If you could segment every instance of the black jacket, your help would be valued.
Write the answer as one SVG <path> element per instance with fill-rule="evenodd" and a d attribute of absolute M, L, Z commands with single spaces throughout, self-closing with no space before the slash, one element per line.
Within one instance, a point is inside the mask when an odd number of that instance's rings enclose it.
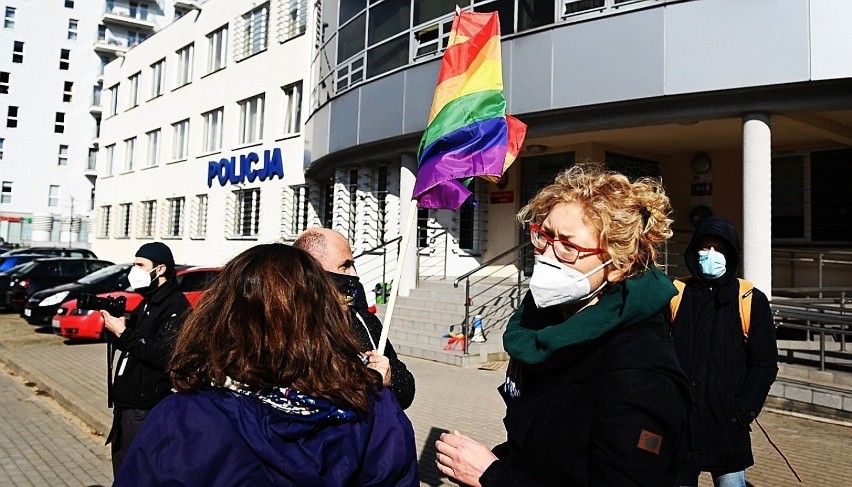
<path fill-rule="evenodd" d="M 174 280 L 170 280 L 157 289 L 151 296 L 143 300 L 132 313 L 128 321 L 126 330 L 113 340 L 113 347 L 122 352 L 116 365 L 110 392 L 110 397 L 115 407 L 123 409 L 151 409 L 163 398 L 171 393 L 171 383 L 166 370 L 173 348 L 176 337 L 190 308 L 190 304 Z"/>
<path fill-rule="evenodd" d="M 385 347 L 384 355 L 389 359 L 391 372 L 391 383 L 389 388 L 402 409 L 407 409 L 413 401 L 415 390 L 415 382 L 413 376 L 404 363 L 400 361 L 389 339 Z M 376 316 L 365 308 L 350 306 L 351 321 L 354 333 L 362 347 L 362 351 L 370 351 L 375 349 L 380 337 L 382 329 L 382 323 Z"/>
<path fill-rule="evenodd" d="M 744 339 L 740 316 L 737 275 L 739 239 L 734 228 L 724 219 L 712 217 L 705 220 L 694 235 L 685 253 L 686 264 L 693 277 L 688 280 L 674 321 L 671 327 L 679 360 L 692 388 L 694 407 L 689 420 L 687 462 L 692 468 L 703 471 L 729 472 L 742 470 L 754 464 L 750 442 L 750 424 L 760 412 L 777 373 L 777 350 L 771 310 L 766 295 L 757 289 L 753 291 L 748 341 Z M 732 250 L 726 253 L 726 272 L 721 278 L 709 280 L 701 274 L 698 262 L 698 251 L 702 238 L 711 235 L 723 238 Z"/>
<path fill-rule="evenodd" d="M 658 486 L 673 485 L 679 464 L 677 457 L 689 406 L 689 392 L 677 362 L 663 317 L 659 313 L 631 326 L 617 327 L 599 338 L 563 348 L 544 364 L 534 365 L 514 364 L 522 369 L 522 395 L 516 398 L 506 398 L 507 410 L 504 421 L 509 441 L 492 449 L 499 459 L 486 470 L 479 480 L 484 487 L 500 486 L 566 485 L 575 486 Z"/>

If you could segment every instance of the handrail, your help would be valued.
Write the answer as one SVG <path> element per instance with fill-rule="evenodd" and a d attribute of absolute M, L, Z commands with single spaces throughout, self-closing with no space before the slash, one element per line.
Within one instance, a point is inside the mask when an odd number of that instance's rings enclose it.
<path fill-rule="evenodd" d="M 492 264 L 503 257 L 524 247 L 533 245 L 530 242 L 524 242 L 526 243 L 519 244 L 491 259 L 490 259 L 476 268 L 462 275 L 455 279 L 453 285 L 457 288 L 461 280 L 469 278 L 472 275 L 491 265 Z"/>
<path fill-rule="evenodd" d="M 449 234 L 449 230 L 444 230 L 434 235 L 428 236 L 427 238 L 430 244 L 429 247 L 436 242 L 437 238 L 444 236 L 443 268 L 443 275 L 442 279 L 446 279 L 449 248 L 448 242 L 450 233 Z"/>
<path fill-rule="evenodd" d="M 467 355 L 470 341 L 469 325 L 471 300 L 470 295 L 470 277 L 480 271 L 506 256 L 512 253 L 532 245 L 531 241 L 527 241 L 511 248 L 490 259 L 474 269 L 462 275 L 455 279 L 453 284 L 456 289 L 461 280 L 465 280 L 465 313 L 464 320 L 462 324 L 462 333 L 464 337 L 463 352 Z M 520 293 L 523 269 L 523 263 L 520 257 L 518 259 L 518 277 L 517 282 L 518 294 L 520 297 Z"/>
<path fill-rule="evenodd" d="M 826 370 L 826 351 L 825 334 L 830 333 L 840 337 L 840 353 L 848 355 L 845 348 L 847 337 L 852 335 L 852 316 L 844 313 L 844 307 L 833 311 L 825 310 L 811 311 L 809 306 L 797 305 L 793 303 L 771 303 L 774 321 L 777 327 L 782 327 L 803 330 L 808 334 L 813 333 L 819 334 L 819 364 L 820 370 Z M 800 324 L 803 320 L 805 324 Z"/>
<path fill-rule="evenodd" d="M 353 257 L 353 260 L 357 259 L 365 255 L 374 253 L 374 252 L 395 242 L 400 241 L 402 237 L 398 236 L 393 239 L 386 241 L 379 245 L 375 247 L 368 250 L 364 251 L 357 255 Z"/>

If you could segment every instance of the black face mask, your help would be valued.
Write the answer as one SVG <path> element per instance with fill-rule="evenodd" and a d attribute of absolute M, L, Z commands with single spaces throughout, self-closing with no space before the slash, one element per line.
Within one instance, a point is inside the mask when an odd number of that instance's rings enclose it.
<path fill-rule="evenodd" d="M 337 273 L 331 272 L 327 272 L 327 274 L 335 285 L 347 304 L 351 304 L 353 302 L 357 292 L 360 280 L 358 276 Z"/>

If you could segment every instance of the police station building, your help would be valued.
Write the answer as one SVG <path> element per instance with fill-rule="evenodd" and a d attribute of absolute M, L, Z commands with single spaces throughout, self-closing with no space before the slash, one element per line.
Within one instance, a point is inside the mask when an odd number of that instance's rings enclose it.
<path fill-rule="evenodd" d="M 674 203 L 675 242 L 685 242 L 692 230 L 690 219 L 711 213 L 733 220 L 743 236 L 744 274 L 768 291 L 783 272 L 772 260 L 773 247 L 838 248 L 852 243 L 852 61 L 852 3 L 845 0 L 432 0 L 251 1 L 210 0 L 108 65 L 104 77 L 105 104 L 96 195 L 98 226 L 93 248 L 106 258 L 125 259 L 145 240 L 166 239 L 181 262 L 219 264 L 255 242 L 288 241 L 308 225 L 333 227 L 348 237 L 359 257 L 358 267 L 369 283 L 389 279 L 398 263 L 406 263 L 399 290 L 414 287 L 417 280 L 458 276 L 526 242 L 528 235 L 512 219 L 521 205 L 559 170 L 582 160 L 596 160 L 630 174 L 660 176 Z M 475 181 L 476 204 L 456 212 L 420 210 L 411 250 L 399 256 L 398 244 L 416 173 L 416 148 L 426 124 L 440 62 L 457 3 L 463 9 L 500 12 L 504 84 L 509 112 L 530 127 L 521 155 L 498 185 Z M 523 266 L 510 261 L 495 264 L 499 273 Z"/>

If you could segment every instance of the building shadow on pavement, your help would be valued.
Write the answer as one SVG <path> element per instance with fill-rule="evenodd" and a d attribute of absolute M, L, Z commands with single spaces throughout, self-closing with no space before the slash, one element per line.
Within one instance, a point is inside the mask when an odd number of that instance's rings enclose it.
<path fill-rule="evenodd" d="M 447 478 L 437 469 L 435 462 L 436 458 L 436 453 L 435 444 L 442 433 L 449 433 L 449 431 L 444 429 L 432 427 L 423 444 L 418 465 L 421 484 L 432 486 L 439 486 L 444 484 L 443 479 Z"/>

